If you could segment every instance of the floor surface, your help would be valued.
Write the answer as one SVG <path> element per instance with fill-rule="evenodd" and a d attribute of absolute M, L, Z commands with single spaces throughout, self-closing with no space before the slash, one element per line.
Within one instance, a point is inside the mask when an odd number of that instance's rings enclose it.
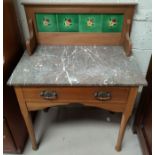
<path fill-rule="evenodd" d="M 51 108 L 48 112 L 40 111 L 35 122 L 35 129 L 37 141 L 40 143 L 39 149 L 36 151 L 32 151 L 30 141 L 29 139 L 27 143 L 23 155 L 142 155 L 139 142 L 136 134 L 133 134 L 130 127 L 130 122 L 126 130 L 122 146 L 122 151 L 117 153 L 114 149 L 118 133 L 120 120 L 121 118 L 121 114 L 112 113 L 99 109 L 87 107 L 75 106 L 69 106 L 67 107 Z"/>

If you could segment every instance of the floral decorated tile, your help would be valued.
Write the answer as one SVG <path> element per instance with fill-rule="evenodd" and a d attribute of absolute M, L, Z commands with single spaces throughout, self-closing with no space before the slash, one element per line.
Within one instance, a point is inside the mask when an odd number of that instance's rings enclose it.
<path fill-rule="evenodd" d="M 78 14 L 57 14 L 58 18 L 58 23 L 59 31 L 62 32 L 78 32 L 78 22 L 79 24 Z"/>
<path fill-rule="evenodd" d="M 102 31 L 105 32 L 120 32 L 122 31 L 123 23 L 123 18 L 124 18 L 122 14 L 105 14 L 104 16 L 103 14 L 102 23 Z"/>
<path fill-rule="evenodd" d="M 101 18 L 102 20 L 102 15 L 98 14 L 82 14 L 80 15 L 79 16 L 79 31 L 82 32 L 101 32 L 102 30 L 102 22 Z"/>
<path fill-rule="evenodd" d="M 58 32 L 58 30 L 56 18 L 56 14 L 51 14 L 41 13 L 37 13 L 35 17 L 36 17 L 36 22 L 37 28 L 39 32 Z"/>

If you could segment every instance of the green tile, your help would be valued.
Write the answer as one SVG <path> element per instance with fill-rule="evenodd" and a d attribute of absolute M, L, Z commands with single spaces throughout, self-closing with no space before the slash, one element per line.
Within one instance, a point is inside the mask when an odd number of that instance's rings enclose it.
<path fill-rule="evenodd" d="M 124 16 L 121 14 L 105 14 L 104 16 L 103 14 L 102 23 L 102 31 L 105 32 L 120 32 L 122 31 L 123 21 Z"/>
<path fill-rule="evenodd" d="M 99 14 L 80 14 L 79 17 L 79 31 L 82 32 L 101 32 L 102 30 L 102 16 Z"/>
<path fill-rule="evenodd" d="M 56 14 L 39 13 L 38 12 L 35 16 L 36 18 L 36 22 L 37 28 L 39 32 L 58 32 L 56 17 Z"/>
<path fill-rule="evenodd" d="M 64 13 L 60 14 L 46 13 L 36 13 L 36 16 L 35 14 L 37 28 L 39 32 L 121 32 L 122 30 L 124 17 L 123 14 L 79 14 L 68 14 Z"/>
<path fill-rule="evenodd" d="M 78 22 L 79 24 L 78 14 L 58 14 L 58 23 L 59 31 L 62 32 L 78 32 Z"/>

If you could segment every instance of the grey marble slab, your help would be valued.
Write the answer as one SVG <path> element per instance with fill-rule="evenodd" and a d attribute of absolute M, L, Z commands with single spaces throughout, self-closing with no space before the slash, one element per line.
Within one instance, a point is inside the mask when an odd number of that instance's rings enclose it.
<path fill-rule="evenodd" d="M 39 45 L 33 55 L 29 56 L 26 50 L 22 57 L 12 74 L 8 82 L 8 85 L 18 85 L 22 86 L 29 85 L 61 85 L 61 86 L 65 85 L 70 86 L 74 85 L 79 86 L 92 86 L 112 85 L 110 86 L 119 85 L 129 86 L 138 85 L 146 85 L 147 83 L 138 66 L 137 65 L 133 56 L 127 58 L 122 47 L 120 46 L 47 46 Z"/>
<path fill-rule="evenodd" d="M 139 0 L 20 0 L 22 4 L 23 3 L 27 4 L 25 3 L 36 4 L 137 4 Z"/>

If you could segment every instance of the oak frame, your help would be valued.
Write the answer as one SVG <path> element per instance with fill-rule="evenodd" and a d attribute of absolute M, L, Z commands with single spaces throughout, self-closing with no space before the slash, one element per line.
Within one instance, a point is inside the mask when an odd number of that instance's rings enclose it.
<path fill-rule="evenodd" d="M 105 5 L 99 5 L 101 4 L 95 5 L 90 4 L 88 5 L 72 4 L 68 5 L 64 4 L 51 4 L 53 5 L 45 4 L 38 5 L 28 4 L 24 4 L 27 17 L 27 20 L 30 21 L 29 30 L 31 35 L 29 41 L 27 41 L 27 49 L 29 51 L 30 56 L 33 52 L 37 43 L 41 44 L 54 45 L 93 45 L 91 44 L 100 45 L 122 45 L 124 48 L 127 56 L 131 55 L 131 48 L 130 33 L 135 4 L 129 5 L 116 5 L 114 6 L 109 4 Z M 124 18 L 123 29 L 122 33 L 108 33 L 104 34 L 98 33 L 78 33 L 80 34 L 74 33 L 38 33 L 36 27 L 34 15 L 36 11 L 41 12 L 55 12 L 68 13 L 66 12 L 83 13 L 124 13 Z M 122 112 L 122 118 L 118 137 L 115 149 L 120 152 L 121 146 L 127 123 L 132 113 L 132 111 L 137 94 L 138 86 L 131 86 L 127 102 L 123 108 L 119 107 L 119 112 Z M 21 111 L 27 127 L 32 143 L 32 147 L 35 151 L 38 146 L 35 138 L 35 134 L 30 116 L 30 110 L 38 110 L 38 104 L 35 108 L 30 107 L 26 101 L 23 92 L 22 87 L 14 86 L 15 90 Z M 45 108 L 55 106 L 54 104 L 47 104 L 49 105 Z M 102 108 L 104 109 L 108 109 L 105 104 Z M 111 106 L 110 109 L 113 111 L 117 111 Z M 89 105 L 86 102 L 85 105 Z M 41 107 L 42 109 L 46 107 Z M 77 38 L 80 37 L 80 40 Z M 98 107 L 95 104 L 94 106 Z M 74 36 L 74 40 L 72 39 Z M 66 38 L 67 35 L 67 40 Z"/>

